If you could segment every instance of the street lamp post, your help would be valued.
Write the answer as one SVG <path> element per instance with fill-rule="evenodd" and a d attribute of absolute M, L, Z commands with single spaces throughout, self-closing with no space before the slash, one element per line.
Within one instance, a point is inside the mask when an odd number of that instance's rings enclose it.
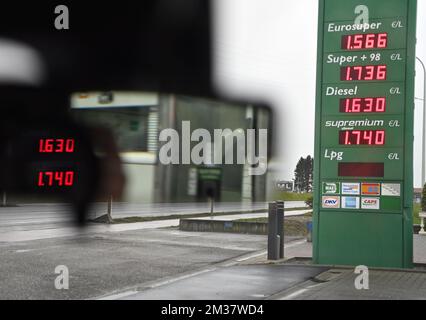
<path fill-rule="evenodd" d="M 415 58 L 419 61 L 423 68 L 424 74 L 424 80 L 423 101 L 423 128 L 422 149 L 422 187 L 423 187 L 426 181 L 426 156 L 425 152 L 426 132 L 426 69 L 424 63 L 417 57 Z"/>

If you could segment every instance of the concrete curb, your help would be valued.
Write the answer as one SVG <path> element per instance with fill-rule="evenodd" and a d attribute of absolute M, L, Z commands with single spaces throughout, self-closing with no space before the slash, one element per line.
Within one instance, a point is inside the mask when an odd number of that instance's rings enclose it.
<path fill-rule="evenodd" d="M 260 222 L 253 222 L 231 221 L 212 220 L 204 219 L 180 219 L 179 228 L 182 231 L 205 232 L 219 232 L 240 233 L 249 234 L 264 235 L 268 234 L 268 223 Z"/>

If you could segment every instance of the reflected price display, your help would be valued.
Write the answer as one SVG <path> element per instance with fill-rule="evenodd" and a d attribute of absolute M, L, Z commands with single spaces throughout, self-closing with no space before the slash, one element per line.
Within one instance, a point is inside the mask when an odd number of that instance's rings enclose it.
<path fill-rule="evenodd" d="M 385 130 L 345 130 L 339 132 L 339 145 L 363 145 L 380 146 L 385 144 Z"/>
<path fill-rule="evenodd" d="M 75 139 L 40 139 L 39 142 L 39 152 L 42 153 L 70 153 L 74 152 Z"/>
<path fill-rule="evenodd" d="M 71 187 L 74 185 L 75 171 L 73 170 L 39 170 L 37 173 L 37 185 L 39 188 L 58 187 Z M 54 154 L 58 155 L 63 154 L 70 154 L 74 153 L 75 149 L 75 139 L 71 138 L 40 138 L 38 144 L 38 153 L 47 155 L 50 154 Z"/>
<path fill-rule="evenodd" d="M 39 187 L 52 186 L 69 186 L 67 187 L 73 186 L 74 182 L 74 171 L 40 171 L 38 177 L 38 185 Z"/>
<path fill-rule="evenodd" d="M 99 174 L 98 165 L 98 159 L 94 153 L 90 138 L 89 131 L 84 127 L 80 127 L 71 122 L 55 122 L 57 119 L 51 119 L 50 123 L 36 123 L 30 126 L 12 128 L 5 136 L 5 141 L 7 153 L 0 154 L 0 161 L 3 165 L 0 174 L 0 187 L 12 194 L 24 195 L 29 194 L 40 196 L 40 200 L 47 195 L 49 201 L 56 199 L 69 203 L 74 206 L 85 206 L 94 196 L 97 191 Z"/>

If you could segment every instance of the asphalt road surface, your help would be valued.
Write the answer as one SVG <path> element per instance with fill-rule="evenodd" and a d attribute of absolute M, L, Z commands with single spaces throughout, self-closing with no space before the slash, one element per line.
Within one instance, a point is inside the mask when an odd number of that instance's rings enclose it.
<path fill-rule="evenodd" d="M 28 204 L 17 207 L 0 208 L 0 299 L 87 299 L 113 295 L 132 290 L 136 293 L 153 283 L 161 282 L 165 279 L 176 279 L 186 274 L 217 267 L 218 264 L 232 265 L 238 257 L 266 252 L 267 236 L 235 234 L 184 232 L 169 227 L 171 220 L 111 225 L 95 224 L 83 230 L 72 228 L 69 223 L 70 219 L 69 210 L 65 205 Z M 198 205 L 134 205 L 123 204 L 115 206 L 114 213 L 121 216 L 135 215 L 146 216 L 167 214 L 204 212 L 205 207 Z M 55 273 L 55 267 L 65 265 L 69 271 L 69 290 L 58 290 L 54 284 L 59 275 Z M 228 204 L 220 206 L 222 211 L 232 211 L 265 208 L 267 204 L 263 203 L 244 207 L 240 204 Z M 296 207 L 303 206 L 302 202 L 287 203 L 287 207 Z"/>
<path fill-rule="evenodd" d="M 184 232 L 170 229 L 149 229 L 110 233 L 99 233 L 77 237 L 55 238 L 42 240 L 0 243 L 0 299 L 84 299 L 97 297 L 144 286 L 147 282 L 160 280 L 166 277 L 176 277 L 183 273 L 201 269 L 242 255 L 264 250 L 266 246 L 266 236 L 231 234 Z M 54 283 L 57 276 L 54 269 L 60 265 L 65 265 L 69 271 L 69 290 L 59 290 L 55 288 Z"/>
<path fill-rule="evenodd" d="M 219 268 L 200 273 L 193 276 L 156 287 L 136 293 L 120 297 L 120 299 L 133 300 L 198 300 L 202 299 L 213 300 L 257 300 L 269 298 L 298 284 L 309 280 L 328 269 L 327 267 L 309 266 L 269 265 L 237 265 L 224 268 Z"/>

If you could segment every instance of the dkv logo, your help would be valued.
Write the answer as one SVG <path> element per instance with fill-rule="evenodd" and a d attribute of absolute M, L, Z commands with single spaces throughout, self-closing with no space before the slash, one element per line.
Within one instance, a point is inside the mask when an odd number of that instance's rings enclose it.
<path fill-rule="evenodd" d="M 323 196 L 322 199 L 322 207 L 325 208 L 340 208 L 340 197 Z"/>

